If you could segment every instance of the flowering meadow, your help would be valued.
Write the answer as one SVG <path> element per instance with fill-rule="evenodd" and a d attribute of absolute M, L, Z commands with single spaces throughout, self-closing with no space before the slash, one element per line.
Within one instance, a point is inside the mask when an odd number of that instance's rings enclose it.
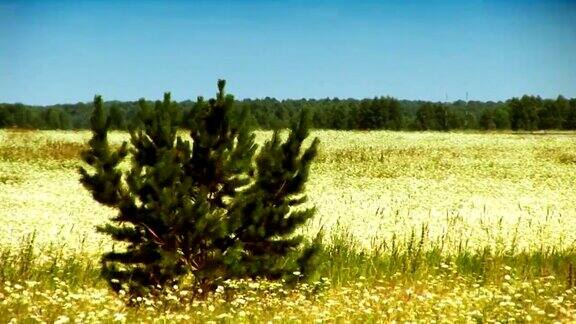
<path fill-rule="evenodd" d="M 114 211 L 95 202 L 79 182 L 80 153 L 91 134 L 87 132 L 1 130 L 0 138 L 0 322 L 227 322 L 488 322 L 576 322 L 576 292 L 573 265 L 576 261 L 576 133 L 476 133 L 315 131 L 312 135 L 321 139 L 320 152 L 312 167 L 307 193 L 318 212 L 304 230 L 311 238 L 322 230 L 324 241 L 317 277 L 291 286 L 265 281 L 230 281 L 203 299 L 184 285 L 166 288 L 162 294 L 131 301 L 134 306 L 126 306 L 125 296 L 114 294 L 99 277 L 99 255 L 112 245 L 107 238 L 95 232 L 95 227 L 114 215 Z M 121 132 L 111 134 L 111 142 L 118 145 L 129 136 Z M 266 132 L 257 132 L 259 143 L 270 135 Z"/>

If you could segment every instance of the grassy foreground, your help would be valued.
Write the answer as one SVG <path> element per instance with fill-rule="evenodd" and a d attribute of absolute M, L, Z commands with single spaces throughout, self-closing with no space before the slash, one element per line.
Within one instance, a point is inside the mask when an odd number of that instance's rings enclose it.
<path fill-rule="evenodd" d="M 80 186 L 75 169 L 79 165 L 78 154 L 89 134 L 81 132 L 26 132 L 0 131 L 0 321 L 79 322 L 239 322 L 311 322 L 316 321 L 397 322 L 572 322 L 576 321 L 576 292 L 573 265 L 576 261 L 576 210 L 575 206 L 576 154 L 572 133 L 545 135 L 521 134 L 483 134 L 316 132 L 323 144 L 318 160 L 313 166 L 309 194 L 318 209 L 318 215 L 305 231 L 314 234 L 322 227 L 327 233 L 317 279 L 290 287 L 268 282 L 228 282 L 203 301 L 195 299 L 196 292 L 187 291 L 185 287 L 172 287 L 162 295 L 138 301 L 139 307 L 127 308 L 121 297 L 111 293 L 98 277 L 98 255 L 111 244 L 93 232 L 93 226 L 103 222 L 114 212 L 93 202 Z M 126 135 L 117 132 L 112 139 L 118 144 Z"/>
<path fill-rule="evenodd" d="M 99 278 L 97 260 L 84 251 L 65 252 L 56 246 L 37 249 L 31 236 L 22 241 L 21 250 L 3 250 L 0 274 L 0 320 L 4 322 L 36 321 L 41 322 L 191 322 L 316 322 L 320 321 L 355 322 L 495 322 L 499 321 L 576 322 L 576 290 L 573 286 L 570 267 L 564 276 L 562 264 L 569 265 L 576 255 L 570 253 L 560 254 L 530 254 L 515 256 L 484 254 L 459 254 L 452 257 L 443 257 L 431 252 L 422 254 L 414 253 L 404 249 L 394 254 L 359 253 L 343 241 L 336 240 L 321 253 L 322 264 L 318 280 L 289 287 L 278 283 L 262 281 L 228 281 L 202 301 L 195 298 L 196 292 L 175 286 L 165 290 L 163 295 L 134 300 L 139 307 L 125 307 L 125 297 L 113 294 Z M 549 273 L 544 277 L 533 273 Z"/>

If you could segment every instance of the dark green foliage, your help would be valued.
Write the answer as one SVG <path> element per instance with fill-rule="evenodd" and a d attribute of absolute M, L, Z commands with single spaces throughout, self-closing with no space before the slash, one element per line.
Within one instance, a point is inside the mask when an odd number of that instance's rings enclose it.
<path fill-rule="evenodd" d="M 480 127 L 485 130 L 493 130 L 497 128 L 496 125 L 494 115 L 494 111 L 492 110 L 487 110 L 485 111 L 484 111 L 480 119 Z"/>
<path fill-rule="evenodd" d="M 560 95 L 556 101 L 543 101 L 538 112 L 538 129 L 562 129 L 564 121 L 563 115 L 564 116 L 566 115 L 569 108 L 569 104 L 567 100 Z"/>
<path fill-rule="evenodd" d="M 425 103 L 420 107 L 416 113 L 416 127 L 421 130 L 446 130 L 450 129 L 448 124 L 449 118 L 449 111 L 447 107 L 442 104 Z"/>
<path fill-rule="evenodd" d="M 225 81 L 219 80 L 217 98 L 205 101 L 200 97 L 194 106 L 195 113 L 188 113 L 191 142 L 177 136 L 179 109 L 168 93 L 153 106 L 141 99 L 137 125 L 131 132 L 131 168 L 123 173 L 118 166 L 128 153 L 127 144 L 114 151 L 107 142 L 107 133 L 113 118 L 106 117 L 101 97 L 95 98 L 91 125 L 93 136 L 83 157 L 94 172 L 81 168 L 81 181 L 97 201 L 118 210 L 118 214 L 111 222 L 97 229 L 120 243 L 118 248 L 102 256 L 102 273 L 115 291 L 123 289 L 133 295 L 140 295 L 155 288 L 179 283 L 191 276 L 191 284 L 205 292 L 215 288 L 217 283 L 230 278 L 263 277 L 273 279 L 294 277 L 293 273 L 297 271 L 305 275 L 312 273 L 314 257 L 319 241 L 305 246 L 302 236 L 295 235 L 295 230 L 314 215 L 314 209 L 304 209 L 300 206 L 305 200 L 303 192 L 311 161 L 316 154 L 318 143 L 316 138 L 306 150 L 301 145 L 308 135 L 308 121 L 305 115 L 294 125 L 285 142 L 277 131 L 256 155 L 254 136 L 245 125 L 246 115 L 235 115 L 233 97 L 224 93 Z"/>
<path fill-rule="evenodd" d="M 500 108 L 496 109 L 486 109 L 482 114 L 480 118 L 479 125 L 480 128 L 485 130 L 504 129 L 510 129 L 510 123 L 508 111 L 505 109 Z"/>
<path fill-rule="evenodd" d="M 126 121 L 126 115 L 124 111 L 117 105 L 113 104 L 110 109 L 109 115 L 110 123 L 110 127 L 111 129 L 122 130 L 126 129 L 127 126 Z"/>
<path fill-rule="evenodd" d="M 514 98 L 509 101 L 508 105 L 510 108 L 510 116 L 511 128 L 514 130 L 533 130 L 537 129 L 538 125 L 538 111 L 541 106 L 541 99 L 538 97 L 528 96 L 524 96 L 520 99 Z"/>
<path fill-rule="evenodd" d="M 423 103 L 416 112 L 414 128 L 420 130 L 427 130 L 446 131 L 456 129 L 474 129 L 478 127 L 477 116 L 465 107 L 457 105 L 452 106 L 439 103 Z"/>
<path fill-rule="evenodd" d="M 568 104 L 568 108 L 566 112 L 566 116 L 564 121 L 563 126 L 564 129 L 575 130 L 576 128 L 576 99 L 571 99 Z"/>
<path fill-rule="evenodd" d="M 505 102 L 456 101 L 451 103 L 436 103 L 421 101 L 398 100 L 388 97 L 378 97 L 363 100 L 330 98 L 320 99 L 277 100 L 273 98 L 255 99 L 247 99 L 236 101 L 229 114 L 230 120 L 237 120 L 241 117 L 245 118 L 245 124 L 251 128 L 274 129 L 288 128 L 298 117 L 303 110 L 309 110 L 312 117 L 310 127 L 320 129 L 359 129 L 422 130 L 483 129 L 505 129 L 526 130 L 549 129 L 576 129 L 576 99 L 567 99 L 560 96 L 555 100 L 529 96 L 525 96 L 519 99 L 514 98 Z M 44 107 L 33 107 L 20 104 L 0 104 L 0 128 L 15 127 L 41 129 L 75 129 L 90 128 L 89 119 L 91 108 L 90 104 L 79 103 Z M 103 104 L 112 119 L 110 128 L 126 130 L 131 127 L 140 126 L 138 116 L 139 102 L 108 102 Z M 187 129 L 194 128 L 192 124 L 204 103 L 187 100 L 178 103 L 173 118 L 174 124 Z"/>
<path fill-rule="evenodd" d="M 381 97 L 370 100 L 364 100 L 360 103 L 358 115 L 358 128 L 363 129 L 392 129 L 397 130 L 402 127 L 402 120 L 399 103 L 396 99 L 388 97 Z"/>

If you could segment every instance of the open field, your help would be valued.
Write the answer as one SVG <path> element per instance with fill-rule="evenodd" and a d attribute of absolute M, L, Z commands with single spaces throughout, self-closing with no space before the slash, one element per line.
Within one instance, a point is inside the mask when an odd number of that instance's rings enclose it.
<path fill-rule="evenodd" d="M 501 320 L 576 321 L 576 296 L 571 264 L 576 262 L 576 134 L 451 133 L 315 131 L 321 142 L 321 151 L 313 165 L 307 190 L 311 203 L 317 207 L 317 215 L 305 230 L 313 235 L 322 228 L 326 233 L 326 260 L 316 284 L 300 286 L 294 292 L 266 283 L 232 283 L 206 302 L 195 301 L 179 307 L 173 299 L 186 300 L 187 292 L 173 291 L 162 301 L 151 301 L 146 309 L 129 309 L 97 279 L 97 257 L 110 243 L 94 232 L 94 226 L 102 223 L 115 212 L 94 202 L 78 181 L 79 152 L 91 134 L 87 132 L 27 131 L 3 130 L 0 134 L 0 255 L 4 256 L 0 273 L 0 321 L 31 318 L 55 321 L 60 315 L 81 321 L 149 319 L 234 321 L 230 317 L 255 321 L 270 320 L 327 320 L 390 321 L 394 320 L 479 321 Z M 113 133 L 112 142 L 119 144 L 128 136 L 123 133 Z M 258 132 L 258 140 L 263 141 L 270 133 Z"/>
<path fill-rule="evenodd" d="M 400 239 L 426 226 L 426 246 L 444 245 L 443 253 L 449 253 L 459 246 L 474 250 L 486 247 L 502 249 L 530 250 L 544 248 L 562 249 L 571 248 L 576 240 L 576 211 L 574 199 L 576 195 L 576 134 L 539 135 L 435 133 L 354 132 L 322 131 L 314 133 L 322 140 L 321 151 L 313 167 L 308 192 L 312 202 L 318 210 L 315 222 L 310 227 L 312 233 L 322 226 L 327 230 L 344 227 L 366 247 L 384 242 L 390 243 L 394 235 Z M 73 247 L 81 240 L 92 249 L 97 249 L 104 242 L 92 229 L 114 213 L 95 203 L 79 183 L 76 170 L 79 165 L 78 154 L 89 137 L 89 132 L 17 132 L 5 131 L 0 133 L 0 220 L 4 225 L 0 230 L 0 241 L 5 243 L 36 229 L 39 241 L 69 242 Z M 114 133 L 111 141 L 120 144 L 126 134 Z M 269 134 L 261 132 L 258 140 L 263 141 Z"/>

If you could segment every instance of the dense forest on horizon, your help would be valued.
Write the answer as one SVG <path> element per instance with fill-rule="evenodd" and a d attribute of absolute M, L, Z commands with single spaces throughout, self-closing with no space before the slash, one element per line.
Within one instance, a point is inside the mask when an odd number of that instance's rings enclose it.
<path fill-rule="evenodd" d="M 273 98 L 237 100 L 233 113 L 238 116 L 245 112 L 251 127 L 266 129 L 287 128 L 293 120 L 304 109 L 311 111 L 313 129 L 365 130 L 385 129 L 392 130 L 437 130 L 444 131 L 461 129 L 506 130 L 576 130 L 576 98 L 568 99 L 561 96 L 555 99 L 543 99 L 537 96 L 525 96 L 498 102 L 464 101 L 460 100 L 449 103 L 407 100 L 399 100 L 389 97 L 378 97 L 370 99 L 292 99 L 278 100 Z M 60 104 L 47 106 L 31 106 L 18 103 L 14 104 L 0 104 L 0 128 L 55 129 L 89 129 L 89 117 L 93 108 L 93 103 Z M 104 104 L 111 118 L 112 128 L 123 130 L 128 129 L 136 118 L 140 105 L 154 105 L 153 101 L 109 101 Z M 195 115 L 202 112 L 205 102 L 199 97 L 197 101 L 188 100 L 176 103 L 179 113 L 174 117 L 183 128 L 190 128 Z"/>

